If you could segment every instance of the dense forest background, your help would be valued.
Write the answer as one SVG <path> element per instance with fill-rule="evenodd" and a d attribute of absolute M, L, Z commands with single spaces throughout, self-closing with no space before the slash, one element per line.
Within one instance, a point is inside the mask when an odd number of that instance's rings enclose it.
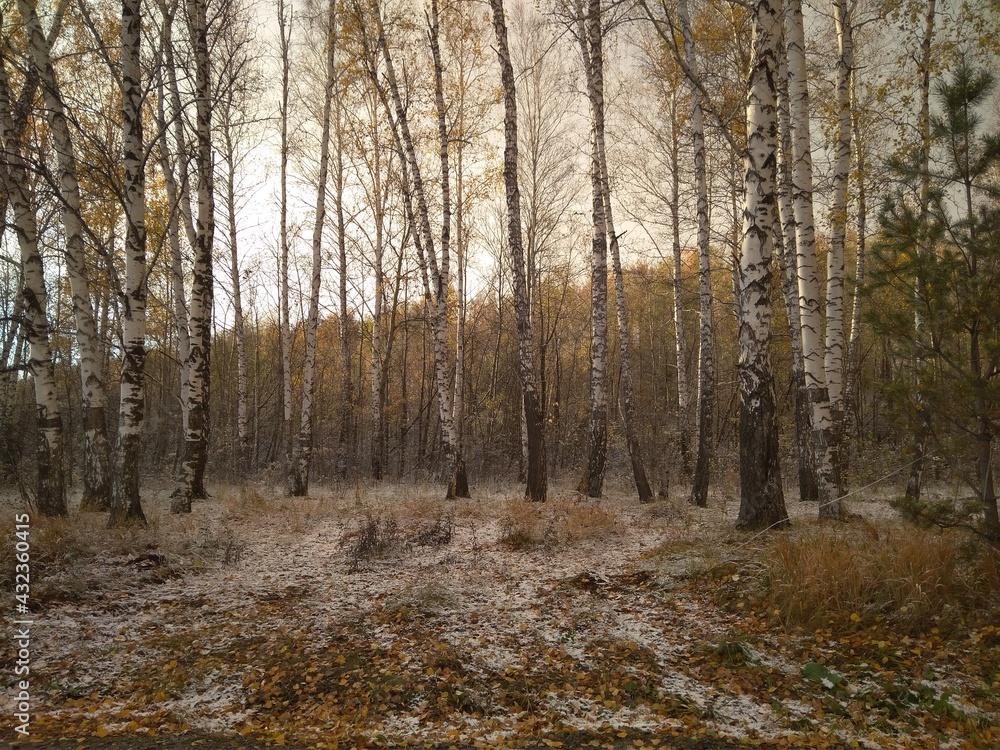
<path fill-rule="evenodd" d="M 995 454 L 998 410 L 1000 215 L 995 68 L 1000 10 L 991 2 L 860 0 L 810 6 L 694 1 L 509 3 L 213 0 L 19 1 L 0 18 L 2 154 L 0 477 L 50 513 L 64 512 L 67 486 L 82 486 L 84 507 L 140 518 L 140 476 L 178 476 L 176 511 L 205 494 L 204 479 L 270 479 L 304 495 L 310 481 L 440 480 L 456 495 L 489 478 L 534 479 L 566 476 L 597 497 L 607 476 L 702 503 L 709 487 L 742 487 L 744 503 L 800 496 L 837 509 L 844 492 L 880 479 L 905 480 L 910 511 L 948 523 L 974 521 L 996 537 Z M 948 511 L 920 503 L 920 482 L 929 474 L 950 486 Z M 781 523 L 781 512 L 740 514 L 746 526 Z M 754 479 L 751 469 L 780 458 L 781 472 Z M 774 414 L 753 411 L 762 392 Z M 544 435 L 541 469 L 532 433 Z"/>

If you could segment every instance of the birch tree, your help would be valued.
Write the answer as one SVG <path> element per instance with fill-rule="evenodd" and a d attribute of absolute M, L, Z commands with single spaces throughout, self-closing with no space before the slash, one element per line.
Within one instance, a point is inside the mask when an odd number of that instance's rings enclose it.
<path fill-rule="evenodd" d="M 322 265 L 323 232 L 326 219 L 326 197 L 329 167 L 331 123 L 331 115 L 337 76 L 336 48 L 337 40 L 337 17 L 335 0 L 328 0 L 325 41 L 326 59 L 321 128 L 319 166 L 312 243 L 309 308 L 305 331 L 305 357 L 303 367 L 300 423 L 291 490 L 292 496 L 306 496 L 308 492 L 313 436 L 312 422 L 313 418 L 312 409 L 315 385 L 315 372 Z"/>
<path fill-rule="evenodd" d="M 699 332 L 698 409 L 698 452 L 690 502 L 702 507 L 707 505 L 712 449 L 714 383 L 714 329 L 712 303 L 712 290 L 706 154 L 703 118 L 702 92 L 698 84 L 700 73 L 694 42 L 687 0 L 678 0 L 678 17 L 682 34 L 691 108 L 691 127 L 695 174 L 695 190 L 697 205 L 697 235 L 699 266 Z"/>
<path fill-rule="evenodd" d="M 852 128 L 851 77 L 854 65 L 853 40 L 853 22 L 849 0 L 833 0 L 834 17 L 838 46 L 838 53 L 835 69 L 835 100 L 837 123 L 834 146 L 833 189 L 830 210 L 830 245 L 827 256 L 826 291 L 825 366 L 830 404 L 832 431 L 835 440 L 840 436 L 844 410 L 843 389 L 845 336 L 844 331 L 844 277 L 848 184 L 851 170 Z"/>
<path fill-rule="evenodd" d="M 796 247 L 802 347 L 806 384 L 811 405 L 812 447 L 815 458 L 817 492 L 820 518 L 839 518 L 841 514 L 837 479 L 835 473 L 835 444 L 826 379 L 822 334 L 823 324 L 815 243 L 812 164 L 809 120 L 810 116 L 801 0 L 788 0 L 785 30 L 787 45 L 790 124 L 792 136 L 792 196 L 796 227 Z"/>
<path fill-rule="evenodd" d="M 430 323 L 433 345 L 434 371 L 445 473 L 448 478 L 447 498 L 455 497 L 455 487 L 468 482 L 458 474 L 465 472 L 464 461 L 458 452 L 454 422 L 452 416 L 447 333 L 447 301 L 450 273 L 450 217 L 451 207 L 448 160 L 449 142 L 438 37 L 438 12 L 436 0 L 432 0 L 427 18 L 427 27 L 433 61 L 434 95 L 440 170 L 442 218 L 439 242 L 431 228 L 430 212 L 422 173 L 410 127 L 409 116 L 397 75 L 380 9 L 376 3 L 372 6 L 370 16 L 375 28 L 377 51 L 384 65 L 385 89 L 369 63 L 369 74 L 379 91 L 393 127 L 393 138 L 401 159 L 404 204 L 410 222 L 414 228 L 413 236 L 425 297 L 430 313 Z M 364 37 L 365 44 L 371 48 L 370 39 Z"/>
<path fill-rule="evenodd" d="M 59 84 L 52 60 L 52 40 L 44 34 L 35 6 L 27 0 L 17 0 L 28 41 L 31 63 L 39 79 L 58 168 L 58 179 L 65 239 L 65 254 L 71 289 L 80 361 L 79 365 L 85 413 L 84 486 L 81 507 L 87 510 L 105 510 L 110 507 L 111 485 L 109 469 L 110 451 L 105 420 L 106 392 L 104 373 L 88 278 L 85 237 L 76 156 Z M 62 2 L 57 8 L 54 29 L 58 27 L 67 4 Z"/>
<path fill-rule="evenodd" d="M 49 341 L 49 325 L 47 315 L 48 298 L 45 285 L 43 264 L 38 245 L 37 217 L 28 169 L 22 154 L 22 133 L 15 125 L 14 100 L 5 66 L 0 58 L 0 148 L 3 152 L 3 159 L 0 163 L 0 184 L 5 192 L 14 216 L 13 228 L 19 246 L 22 285 L 20 297 L 23 302 L 20 318 L 24 338 L 28 343 L 27 369 L 32 378 L 36 415 L 36 452 L 37 478 L 35 488 L 35 503 L 40 512 L 47 516 L 65 515 L 67 511 L 63 453 L 64 439 L 57 386 Z"/>
<path fill-rule="evenodd" d="M 591 497 L 602 496 L 607 459 L 607 401 L 606 384 L 608 336 L 607 305 L 607 230 L 602 185 L 602 170 L 600 158 L 600 144 L 604 131 L 604 113 L 603 90 L 598 88 L 591 70 L 590 33 L 600 34 L 600 30 L 592 33 L 589 18 L 596 17 L 600 23 L 600 0 L 587 0 L 586 11 L 581 0 L 575 11 L 576 36 L 583 61 L 591 119 L 590 125 L 591 143 L 590 172 L 592 187 L 592 212 L 593 232 L 590 261 L 591 277 L 591 334 L 589 446 L 587 466 L 578 490 Z"/>
<path fill-rule="evenodd" d="M 208 37 L 207 0 L 186 0 L 186 19 L 194 63 L 195 123 L 196 148 L 194 161 L 197 177 L 197 203 L 189 316 L 190 330 L 188 416 L 188 424 L 183 443 L 180 472 L 171 507 L 173 513 L 191 512 L 191 500 L 207 498 L 204 480 L 208 457 L 211 370 L 210 364 L 213 304 L 213 254 L 215 223 L 215 208 L 212 127 L 212 84 Z"/>
<path fill-rule="evenodd" d="M 771 335 L 771 257 L 775 212 L 775 175 L 777 123 L 777 106 L 775 84 L 781 5 L 779 0 L 759 0 L 754 4 L 753 27 L 753 58 L 748 91 L 744 221 L 740 266 L 741 291 L 739 340 L 740 442 L 740 468 L 741 500 L 737 526 L 741 528 L 768 528 L 788 525 L 780 473 L 776 403 L 770 351 Z"/>
<path fill-rule="evenodd" d="M 288 192 L 287 186 L 289 151 L 288 127 L 289 113 L 289 82 L 291 70 L 290 48 L 293 11 L 283 0 L 278 0 L 277 8 L 281 65 L 281 97 L 279 105 L 280 137 L 279 151 L 280 155 L 280 187 L 278 268 L 279 280 L 279 348 L 280 352 L 282 417 L 281 440 L 287 476 L 291 487 L 293 473 L 292 450 L 292 401 L 291 356 L 292 341 L 290 319 L 289 286 Z"/>
<path fill-rule="evenodd" d="M 123 0 L 121 31 L 122 52 L 121 70 L 122 118 L 123 125 L 124 207 L 126 227 L 125 250 L 125 281 L 122 320 L 122 358 L 119 426 L 115 454 L 115 467 L 109 526 L 114 527 L 136 522 L 146 524 L 140 501 L 140 458 L 145 406 L 144 384 L 146 311 L 147 293 L 145 200 L 145 146 L 143 138 L 142 107 L 143 93 L 140 63 L 141 31 L 141 0 Z"/>
<path fill-rule="evenodd" d="M 920 108 L 918 120 L 918 129 L 920 138 L 919 161 L 920 187 L 920 216 L 926 220 L 930 197 L 930 159 L 931 137 L 930 114 L 930 89 L 932 50 L 935 32 L 936 0 L 926 0 L 923 17 L 923 34 L 917 66 Z M 914 456 L 905 490 L 905 497 L 909 500 L 915 502 L 920 500 L 923 468 L 930 431 L 930 415 L 923 406 L 923 391 L 929 376 L 923 347 L 918 346 L 916 357 L 917 391 L 916 396 L 918 413 L 913 436 L 914 444 Z M 920 301 L 926 294 L 924 277 L 919 272 L 914 279 L 914 323 L 917 339 L 924 337 L 925 322 L 922 314 Z M 916 249 L 918 253 L 926 253 L 922 243 Z"/>
<path fill-rule="evenodd" d="M 816 481 L 815 458 L 812 445 L 811 407 L 805 377 L 805 366 L 802 347 L 801 314 L 799 301 L 796 232 L 796 218 L 792 206 L 792 187 L 790 167 L 792 156 L 787 63 L 784 35 L 781 35 L 777 74 L 779 138 L 777 165 L 777 188 L 779 224 L 775 230 L 776 252 L 781 271 L 781 285 L 789 328 L 792 363 L 792 386 L 794 390 L 795 406 L 796 447 L 800 501 L 814 501 L 818 499 Z"/>
<path fill-rule="evenodd" d="M 524 260 L 517 164 L 518 152 L 517 119 L 517 98 L 514 74 L 509 48 L 503 0 L 490 0 L 503 88 L 505 145 L 503 171 L 507 212 L 507 242 L 510 261 L 518 339 L 518 369 L 523 395 L 523 410 L 528 447 L 526 498 L 535 502 L 545 502 L 547 495 L 547 465 L 545 453 L 544 418 L 536 387 L 534 344 L 524 271 Z"/>
<path fill-rule="evenodd" d="M 602 17 L 600 0 L 591 0 L 585 20 L 586 44 L 581 45 L 594 125 L 594 147 L 596 155 L 597 180 L 595 184 L 600 194 L 602 227 L 599 231 L 605 235 L 611 251 L 614 280 L 620 356 L 621 389 L 622 409 L 628 448 L 636 487 L 640 502 L 651 502 L 653 498 L 641 455 L 641 449 L 635 424 L 635 413 L 624 283 L 620 257 L 619 240 L 614 228 L 604 120 L 604 70 Z"/>

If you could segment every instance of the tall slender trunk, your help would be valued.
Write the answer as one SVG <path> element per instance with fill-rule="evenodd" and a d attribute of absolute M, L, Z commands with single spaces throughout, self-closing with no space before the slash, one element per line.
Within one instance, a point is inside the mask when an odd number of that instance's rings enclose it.
<path fill-rule="evenodd" d="M 590 75 L 595 95 L 595 106 L 600 109 L 599 127 L 595 134 L 599 171 L 599 185 L 603 206 L 604 228 L 611 251 L 614 278 L 620 355 L 621 391 L 626 438 L 639 500 L 643 503 L 652 502 L 653 496 L 644 467 L 636 424 L 626 306 L 618 237 L 614 227 L 611 197 L 609 169 L 607 162 L 604 118 L 603 37 L 600 0 L 593 0 L 588 17 L 588 32 Z"/>
<path fill-rule="evenodd" d="M 384 378 L 382 344 L 382 323 L 384 299 L 384 213 L 381 166 L 381 152 L 376 148 L 372 155 L 374 164 L 371 171 L 374 185 L 373 193 L 374 225 L 375 240 L 374 245 L 374 264 L 375 282 L 372 323 L 371 362 L 371 426 L 372 434 L 371 469 L 373 480 L 382 481 L 386 458 L 386 446 L 384 416 Z"/>
<path fill-rule="evenodd" d="M 160 165 L 170 209 L 168 220 L 168 241 L 171 273 L 172 309 L 177 337 L 177 350 L 181 423 L 181 446 L 188 431 L 188 412 L 190 393 L 190 329 L 183 259 L 180 242 L 180 231 L 182 224 L 190 247 L 195 245 L 195 232 L 190 206 L 187 148 L 182 105 L 175 69 L 172 36 L 173 20 L 177 5 L 162 2 L 160 6 L 163 17 L 162 33 L 167 87 L 169 91 L 171 126 L 168 130 L 164 101 L 163 69 L 157 72 L 160 77 L 157 100 L 157 112 L 160 143 Z M 172 128 L 177 157 L 175 162 L 171 161 L 168 139 Z"/>
<path fill-rule="evenodd" d="M 857 239 L 854 290 L 845 371 L 844 407 L 845 417 L 842 433 L 848 441 L 860 425 L 857 417 L 860 413 L 858 401 L 858 382 L 860 377 L 862 293 L 865 275 L 867 222 L 867 197 L 866 190 L 867 166 L 863 138 L 856 138 L 855 154 L 857 181 Z M 856 105 L 851 107 L 855 119 L 854 130 L 858 132 L 859 109 Z M 846 462 L 846 454 L 842 459 L 842 467 Z"/>
<path fill-rule="evenodd" d="M 917 373 L 916 398 L 918 413 L 913 434 L 914 445 L 913 449 L 914 457 L 905 491 L 906 498 L 910 500 L 920 500 L 923 469 L 930 429 L 930 415 L 926 407 L 924 393 L 926 381 L 930 378 L 924 353 L 927 339 L 926 326 L 922 310 L 926 281 L 922 270 L 923 264 L 917 263 L 918 270 L 914 291 L 914 313 L 915 337 L 917 342 L 916 369 Z M 920 149 L 920 203 L 921 221 L 926 223 L 930 196 L 930 157 L 931 135 L 930 112 L 930 71 L 936 12 L 936 0 L 927 0 L 924 17 L 924 31 L 918 68 L 920 79 L 920 111 L 918 125 L 921 140 Z M 922 254 L 927 252 L 922 243 L 918 246 L 918 253 Z"/>
<path fill-rule="evenodd" d="M 306 323 L 300 422 L 295 469 L 291 490 L 292 496 L 307 496 L 313 439 L 312 420 L 312 404 L 314 395 L 316 354 L 321 280 L 323 231 L 326 217 L 326 196 L 329 166 L 330 148 L 331 114 L 337 76 L 336 57 L 337 32 L 336 0 L 329 0 L 328 5 L 326 47 L 326 75 L 322 113 L 319 167 L 312 241 L 312 262 L 309 309 Z"/>
<path fill-rule="evenodd" d="M 778 430 L 772 366 L 770 358 L 771 328 L 771 255 L 774 217 L 777 114 L 775 80 L 781 7 L 780 0 L 758 0 L 754 7 L 754 53 L 749 85 L 745 185 L 745 206 L 742 249 L 740 256 L 741 296 L 741 316 L 739 336 L 740 444 L 741 505 L 737 522 L 738 528 L 763 528 L 788 525 L 788 519 L 783 497 L 778 450 Z"/>
<path fill-rule="evenodd" d="M 796 233 L 796 219 L 792 205 L 792 186 L 789 164 L 792 160 L 787 61 L 783 36 L 780 41 L 777 76 L 779 144 L 777 164 L 778 205 L 780 221 L 779 232 L 775 232 L 776 239 L 780 234 L 781 242 L 776 248 L 781 271 L 781 287 L 788 319 L 792 360 L 792 386 L 794 393 L 799 496 L 801 501 L 815 501 L 819 498 L 816 482 L 815 458 L 812 447 L 811 409 L 805 375 L 805 366 L 802 349 L 801 317 L 799 304 Z"/>
<path fill-rule="evenodd" d="M 465 456 L 465 389 L 466 385 L 465 366 L 467 301 L 466 296 L 466 248 L 464 192 L 464 111 L 461 107 L 459 111 L 458 136 L 456 143 L 456 198 L 455 221 L 456 277 L 457 310 L 455 335 L 456 339 L 453 413 L 459 457 Z M 456 473 L 456 497 L 469 497 L 470 493 L 464 465 L 461 471 Z M 463 481 L 457 481 L 460 473 Z"/>
<path fill-rule="evenodd" d="M 545 502 L 547 495 L 547 465 L 545 452 L 544 421 L 543 411 L 536 387 L 534 341 L 524 268 L 525 261 L 521 225 L 520 197 L 517 179 L 517 160 L 518 152 L 516 86 L 510 55 L 502 0 L 490 0 L 501 72 L 501 82 L 504 99 L 504 127 L 505 141 L 503 173 L 507 210 L 507 229 L 518 343 L 518 368 L 523 394 L 523 412 L 526 426 L 528 449 L 526 498 L 535 502 Z"/>
<path fill-rule="evenodd" d="M 231 279 L 232 283 L 232 297 L 234 312 L 234 333 L 237 357 L 237 409 L 238 475 L 242 475 L 252 468 L 253 460 L 252 438 L 249 428 L 249 410 L 245 318 L 243 307 L 238 245 L 235 184 L 236 178 L 236 145 L 233 141 L 230 119 L 231 111 L 224 112 L 223 133 L 226 152 L 226 200 Z"/>
<path fill-rule="evenodd" d="M 18 0 L 18 5 L 28 39 L 32 64 L 39 78 L 59 171 L 59 190 L 62 203 L 62 219 L 65 235 L 65 255 L 71 290 L 79 351 L 79 365 L 85 414 L 84 485 L 81 508 L 87 510 L 108 510 L 111 502 L 110 449 L 105 420 L 106 388 L 90 292 L 76 159 L 59 85 L 52 62 L 51 40 L 45 36 L 35 6 L 27 0 Z M 61 3 L 58 23 L 66 6 Z"/>
<path fill-rule="evenodd" d="M 279 229 L 279 282 L 280 288 L 279 319 L 279 342 L 281 375 L 282 411 L 281 446 L 286 476 L 291 487 L 293 473 L 292 442 L 292 400 L 291 355 L 292 341 L 290 320 L 289 283 L 288 201 L 287 180 L 289 151 L 288 134 L 289 105 L 290 49 L 292 18 L 290 11 L 286 21 L 285 0 L 278 0 L 278 16 L 282 79 L 281 99 L 279 108 L 280 128 L 280 206 Z"/>
<path fill-rule="evenodd" d="M 673 318 L 675 333 L 678 434 L 683 473 L 687 476 L 691 471 L 690 440 L 690 419 L 691 397 L 688 376 L 688 350 L 685 324 L 683 318 L 683 251 L 680 234 L 680 124 L 677 115 L 677 97 L 676 92 L 671 99 L 671 163 L 672 167 L 671 182 L 670 207 L 672 234 L 672 266 Z"/>
<path fill-rule="evenodd" d="M 835 458 L 836 447 L 827 388 L 822 335 L 823 320 L 815 245 L 815 233 L 813 215 L 813 186 L 809 118 L 809 107 L 801 0 L 789 0 L 786 18 L 790 117 L 791 121 L 793 161 L 792 166 L 793 205 L 796 221 L 796 242 L 802 345 L 806 382 L 811 404 L 812 446 L 815 459 L 820 518 L 839 518 L 841 514 Z"/>
<path fill-rule="evenodd" d="M 204 480 L 208 457 L 208 445 L 210 426 L 210 363 L 214 296 L 213 289 L 213 254 L 215 219 L 213 150 L 211 136 L 212 98 L 207 19 L 207 0 L 187 0 L 186 17 L 195 65 L 196 142 L 197 210 L 195 221 L 195 241 L 192 247 L 193 261 L 189 316 L 190 328 L 188 426 L 184 441 L 180 471 L 170 510 L 175 513 L 191 512 L 191 500 L 207 498 Z"/>
<path fill-rule="evenodd" d="M 707 506 L 712 453 L 714 383 L 714 324 L 713 320 L 709 213 L 705 137 L 704 132 L 702 94 L 700 87 L 698 62 L 695 52 L 692 29 L 687 0 L 678 0 L 678 17 L 682 32 L 691 106 L 691 126 L 694 160 L 697 209 L 697 237 L 699 264 L 699 358 L 698 383 L 698 450 L 690 502 L 701 507 Z"/>
<path fill-rule="evenodd" d="M 457 452 L 454 423 L 452 419 L 451 396 L 448 373 L 447 296 L 449 284 L 450 202 L 448 158 L 448 136 L 443 93 L 442 68 L 438 44 L 437 0 L 432 0 L 428 22 L 428 29 L 434 68 L 435 107 L 437 118 L 442 190 L 441 254 L 439 265 L 423 181 L 409 124 L 379 8 L 374 6 L 372 16 L 376 29 L 378 47 L 385 66 L 385 76 L 388 93 L 379 90 L 393 126 L 393 137 L 401 158 L 404 206 L 414 230 L 413 237 L 421 273 L 432 336 L 434 355 L 434 372 L 441 431 L 441 445 L 448 484 L 446 497 L 454 498 L 459 471 L 465 468 Z M 369 75 L 377 79 L 375 71 L 370 69 Z"/>
<path fill-rule="evenodd" d="M 347 234 L 344 207 L 344 140 L 341 102 L 339 93 L 335 99 L 336 163 L 334 178 L 339 282 L 339 322 L 341 369 L 341 404 L 337 470 L 340 477 L 345 479 L 354 462 L 354 452 L 353 447 L 354 387 L 351 376 L 351 317 L 348 305 L 347 285 L 348 273 L 346 246 Z"/>
<path fill-rule="evenodd" d="M 51 355 L 44 270 L 37 240 L 37 220 L 27 167 L 21 153 L 21 136 L 14 124 L 13 99 L 6 70 L 0 59 L 0 146 L 4 151 L 4 162 L 0 164 L 0 181 L 14 214 L 13 229 L 19 244 L 22 282 L 20 300 L 24 301 L 20 317 L 23 336 L 29 347 L 27 368 L 32 377 L 36 411 L 36 468 L 35 503 L 40 512 L 47 516 L 61 516 L 67 514 L 64 463 L 63 459 L 64 439 L 55 373 Z M 3 365 L 7 364 L 10 346 L 5 346 Z"/>
<path fill-rule="evenodd" d="M 848 0 L 833 0 L 839 54 L 836 64 L 835 96 L 838 120 L 835 147 L 832 195 L 830 213 L 831 226 L 830 245 L 827 256 L 825 365 L 834 438 L 839 438 L 843 420 L 844 336 L 844 275 L 847 214 L 847 196 L 851 165 L 852 131 L 851 100 L 851 82 L 853 67 L 853 24 Z"/>
<path fill-rule="evenodd" d="M 141 36 L 141 0 L 123 0 L 121 29 L 122 59 L 121 81 L 123 126 L 124 203 L 126 227 L 125 248 L 125 281 L 122 320 L 122 348 L 121 391 L 118 436 L 115 453 L 115 467 L 109 527 L 146 522 L 140 500 L 140 464 L 145 405 L 144 377 L 147 286 L 146 281 L 145 169 L 142 115 L 142 97 L 140 58 Z"/>
<path fill-rule="evenodd" d="M 587 0 L 587 9 L 580 6 L 577 35 L 584 67 L 591 118 L 591 167 L 593 235 L 591 254 L 591 342 L 589 446 L 587 469 L 579 487 L 580 491 L 591 497 L 602 496 L 607 460 L 607 402 L 606 383 L 608 336 L 607 303 L 607 241 L 605 211 L 603 196 L 599 140 L 604 130 L 604 111 L 603 90 L 597 84 L 592 57 L 592 34 L 600 35 L 600 0 Z"/>

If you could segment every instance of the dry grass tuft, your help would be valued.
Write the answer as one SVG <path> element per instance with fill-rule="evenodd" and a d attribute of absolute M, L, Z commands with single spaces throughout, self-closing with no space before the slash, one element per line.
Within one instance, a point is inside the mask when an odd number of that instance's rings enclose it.
<path fill-rule="evenodd" d="M 512 550 L 526 550 L 541 547 L 551 548 L 561 545 L 605 538 L 619 530 L 617 515 L 613 510 L 591 501 L 582 502 L 574 499 L 557 499 L 545 504 L 532 503 L 520 498 L 505 503 L 501 521 L 500 543 Z"/>
<path fill-rule="evenodd" d="M 767 558 L 770 603 L 786 624 L 808 627 L 832 625 L 846 627 L 885 623 L 914 635 L 932 628 L 952 629 L 961 624 L 967 614 L 998 606 L 997 594 L 1000 589 L 1000 566 L 995 552 L 981 548 L 959 534 L 938 534 L 910 528 L 880 529 L 866 523 L 860 535 L 856 527 L 845 530 L 823 530 L 800 539 L 782 537 L 775 542 Z"/>
<path fill-rule="evenodd" d="M 589 503 L 575 503 L 567 509 L 564 514 L 560 515 L 558 527 L 562 537 L 568 542 L 605 538 L 617 530 L 618 519 L 614 511 L 597 504 Z"/>

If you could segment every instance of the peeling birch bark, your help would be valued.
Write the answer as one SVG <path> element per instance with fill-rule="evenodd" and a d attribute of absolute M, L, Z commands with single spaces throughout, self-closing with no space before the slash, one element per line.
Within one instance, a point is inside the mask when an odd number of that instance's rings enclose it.
<path fill-rule="evenodd" d="M 125 248 L 125 278 L 122 319 L 122 359 L 118 437 L 115 450 L 115 467 L 109 527 L 117 527 L 134 523 L 147 523 L 140 502 L 140 464 L 145 405 L 143 378 L 146 354 L 145 342 L 147 289 L 146 276 L 145 167 L 142 116 L 142 92 L 140 66 L 141 24 L 141 0 L 123 0 L 121 20 L 122 64 L 121 82 L 123 126 L 123 180 L 126 229 Z"/>
<path fill-rule="evenodd" d="M 207 22 L 207 0 L 187 0 L 187 22 L 195 66 L 196 141 L 197 207 L 195 222 L 195 241 L 192 247 L 194 259 L 189 310 L 190 336 L 189 370 L 188 425 L 184 441 L 179 475 L 171 506 L 173 513 L 190 513 L 192 500 L 207 498 L 204 480 L 208 457 L 208 445 L 210 425 L 210 363 L 213 302 L 213 254 L 215 218 L 212 130 L 212 94 Z"/>
<path fill-rule="evenodd" d="M 781 7 L 780 0 L 758 0 L 754 7 L 754 53 L 750 76 L 747 110 L 747 134 L 743 236 L 740 258 L 741 298 L 741 315 L 739 335 L 740 447 L 741 500 L 737 527 L 751 529 L 785 526 L 789 524 L 783 497 L 779 458 L 777 417 L 772 366 L 770 356 L 772 307 L 770 298 L 772 282 L 771 259 L 776 196 L 774 174 L 777 146 L 777 114 L 775 80 Z"/>
<path fill-rule="evenodd" d="M 820 518 L 837 518 L 841 516 L 835 456 L 836 447 L 827 386 L 822 335 L 823 320 L 815 245 L 815 233 L 813 213 L 813 184 L 809 116 L 809 106 L 801 0 L 789 0 L 786 18 L 789 94 L 793 160 L 792 169 L 793 208 L 796 221 L 796 243 L 802 348 L 806 381 L 811 407 L 812 447 L 815 459 L 817 493 Z"/>

